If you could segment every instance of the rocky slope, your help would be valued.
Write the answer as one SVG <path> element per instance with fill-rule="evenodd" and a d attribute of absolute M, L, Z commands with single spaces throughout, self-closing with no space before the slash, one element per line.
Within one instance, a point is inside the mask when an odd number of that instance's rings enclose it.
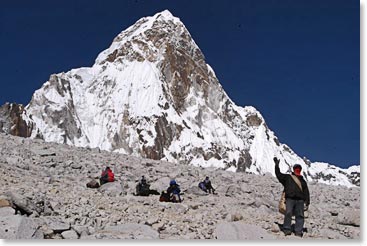
<path fill-rule="evenodd" d="M 283 221 L 282 215 L 277 212 L 277 205 L 282 189 L 281 185 L 272 175 L 259 175 L 229 172 L 221 169 L 204 168 L 136 157 L 87 148 L 80 148 L 33 139 L 16 137 L 0 133 L 0 238 L 15 238 L 92 239 L 96 238 L 153 239 L 216 239 L 300 239 L 293 236 L 286 237 L 278 230 Z M 360 187 L 331 186 L 310 181 L 311 205 L 306 219 L 304 239 L 360 239 Z M 158 196 L 138 197 L 133 195 L 136 183 L 141 175 L 145 175 L 153 188 L 159 191 L 166 189 L 170 179 L 175 178 L 182 187 L 184 201 L 180 204 L 164 203 L 158 202 Z M 110 166 L 116 175 L 116 182 L 106 184 L 98 189 L 86 188 L 86 183 L 97 176 L 106 165 Z M 210 176 L 218 195 L 207 195 L 198 190 L 197 185 L 206 176 Z M 13 208 L 19 211 L 16 215 Z"/>
<path fill-rule="evenodd" d="M 329 184 L 350 186 L 359 185 L 359 165 L 348 169 L 342 169 L 326 163 L 312 163 L 305 158 L 301 158 L 288 146 L 279 142 L 278 138 L 267 126 L 264 119 L 256 109 L 250 106 L 239 107 L 230 99 L 221 86 L 213 70 L 206 62 L 203 54 L 182 22 L 168 11 L 163 11 L 151 17 L 144 17 L 118 35 L 113 41 L 110 47 L 99 54 L 93 66 L 75 69 L 64 73 L 53 74 L 33 96 L 31 102 L 14 117 L 8 117 L 9 111 L 0 112 L 0 123 L 11 127 L 0 127 L 0 131 L 33 138 L 41 138 L 49 142 L 65 143 L 73 146 L 96 148 L 147 158 L 205 167 L 212 167 L 257 174 L 274 173 L 272 160 L 275 155 L 281 160 L 281 171 L 287 171 L 296 163 L 302 164 L 307 181 L 317 181 Z"/>

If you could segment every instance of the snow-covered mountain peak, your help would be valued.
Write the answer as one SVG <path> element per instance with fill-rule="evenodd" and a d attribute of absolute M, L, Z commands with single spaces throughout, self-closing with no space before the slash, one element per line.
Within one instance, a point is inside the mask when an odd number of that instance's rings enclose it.
<path fill-rule="evenodd" d="M 179 18 L 172 15 L 172 13 L 168 10 L 167 9 L 157 13 L 151 18 L 156 19 L 162 19 L 167 21 L 180 22 L 181 22 Z"/>
<path fill-rule="evenodd" d="M 39 137 L 49 141 L 84 147 L 97 148 L 148 158 L 206 167 L 212 167 L 257 174 L 274 173 L 273 157 L 277 156 L 281 161 L 280 166 L 283 171 L 289 171 L 295 163 L 302 164 L 306 180 L 351 186 L 359 184 L 359 172 L 341 169 L 328 164 L 312 163 L 304 158 L 300 158 L 289 146 L 282 144 L 266 124 L 260 112 L 251 106 L 239 107 L 231 100 L 221 86 L 213 70 L 206 62 L 203 54 L 182 22 L 168 11 L 163 11 L 152 16 L 142 18 L 130 27 L 118 34 L 110 46 L 99 54 L 93 66 L 74 69 L 68 72 L 51 75 L 49 80 L 34 94 L 31 101 L 22 112 L 22 121 L 28 124 L 22 128 L 31 131 L 31 137 Z M 328 171 L 327 175 L 319 174 Z"/>
<path fill-rule="evenodd" d="M 123 31 L 115 37 L 110 47 L 99 54 L 96 60 L 96 64 L 103 64 L 107 62 L 121 62 L 118 58 L 121 56 L 129 56 L 133 59 L 137 59 L 141 60 L 146 59 L 150 61 L 156 61 L 159 54 L 166 45 L 168 43 L 177 43 L 182 39 L 191 39 L 190 35 L 186 28 L 179 18 L 173 16 L 167 9 L 150 17 L 144 17 L 140 19 L 133 25 Z"/>

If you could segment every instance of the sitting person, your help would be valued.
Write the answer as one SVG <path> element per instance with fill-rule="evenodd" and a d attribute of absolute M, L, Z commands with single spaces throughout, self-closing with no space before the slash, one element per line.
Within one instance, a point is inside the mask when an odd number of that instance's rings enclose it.
<path fill-rule="evenodd" d="M 178 203 L 182 201 L 180 195 L 181 190 L 180 190 L 179 186 L 176 182 L 175 180 L 172 180 L 171 179 L 169 188 L 167 189 L 167 193 L 162 193 L 162 197 L 163 196 L 169 197 L 169 202 L 171 202 Z"/>
<path fill-rule="evenodd" d="M 115 178 L 114 180 L 114 173 L 112 171 L 109 167 L 105 167 L 107 168 L 102 172 L 100 179 L 100 185 L 102 185 L 109 182 L 114 182 Z"/>
<path fill-rule="evenodd" d="M 200 182 L 198 186 L 199 186 L 199 188 L 207 193 L 210 192 L 208 193 L 213 193 L 214 195 L 215 190 L 212 186 L 211 181 L 210 182 L 209 177 L 206 177 L 204 181 Z"/>
<path fill-rule="evenodd" d="M 142 176 L 141 180 L 139 182 L 136 187 L 136 195 L 141 196 L 149 196 L 150 192 L 150 184 L 148 184 L 144 176 Z"/>

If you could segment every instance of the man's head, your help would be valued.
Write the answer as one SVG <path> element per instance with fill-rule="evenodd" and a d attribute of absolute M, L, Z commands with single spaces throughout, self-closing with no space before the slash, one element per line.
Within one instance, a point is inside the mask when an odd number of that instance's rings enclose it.
<path fill-rule="evenodd" d="M 302 167 L 300 164 L 295 164 L 293 167 L 293 172 L 297 175 L 301 175 Z"/>

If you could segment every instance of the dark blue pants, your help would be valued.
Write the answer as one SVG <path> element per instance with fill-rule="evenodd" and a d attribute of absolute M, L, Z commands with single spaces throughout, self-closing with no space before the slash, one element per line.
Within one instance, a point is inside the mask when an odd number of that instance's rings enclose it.
<path fill-rule="evenodd" d="M 287 231 L 291 231 L 292 214 L 293 215 L 295 216 L 295 233 L 301 233 L 303 232 L 304 220 L 304 201 L 302 200 L 296 200 L 288 198 L 286 200 L 286 212 L 284 217 L 283 230 Z"/>

